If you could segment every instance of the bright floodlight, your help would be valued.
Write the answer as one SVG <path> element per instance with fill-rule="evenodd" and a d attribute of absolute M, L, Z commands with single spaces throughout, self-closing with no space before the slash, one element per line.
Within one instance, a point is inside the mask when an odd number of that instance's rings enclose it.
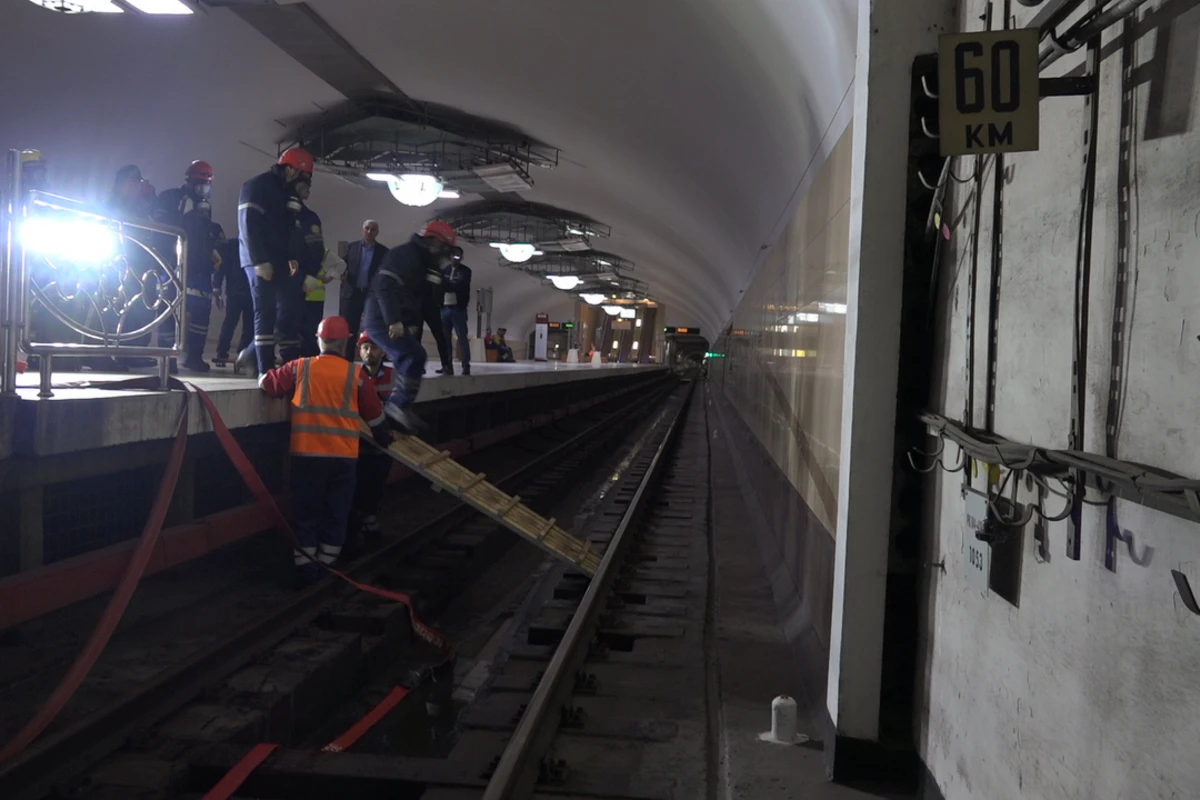
<path fill-rule="evenodd" d="M 500 250 L 501 254 L 506 260 L 516 263 L 521 263 L 527 261 L 534 256 L 543 254 L 533 244 L 525 243 L 491 243 L 491 246 Z"/>
<path fill-rule="evenodd" d="M 606 305 L 602 308 L 608 315 L 612 316 L 616 316 L 620 314 L 622 310 L 622 306 L 612 305 Z"/>
<path fill-rule="evenodd" d="M 556 288 L 565 291 L 569 291 L 573 289 L 581 283 L 581 279 L 576 276 L 547 276 Z"/>
<path fill-rule="evenodd" d="M 590 305 L 598 305 L 607 299 L 606 294 L 590 293 L 585 293 L 580 295 L 580 298 Z"/>
<path fill-rule="evenodd" d="M 138 10 L 150 15 L 193 15 L 193 10 L 179 0 L 125 0 L 132 6 Z"/>
<path fill-rule="evenodd" d="M 25 222 L 21 229 L 21 242 L 27 251 L 49 258 L 58 258 L 85 265 L 97 265 L 106 263 L 115 258 L 118 252 L 118 239 L 110 229 L 99 223 L 81 220 L 60 220 L 35 218 Z"/>
<path fill-rule="evenodd" d="M 418 207 L 428 206 L 436 200 L 444 188 L 443 184 L 436 177 L 429 175 L 407 174 L 398 176 L 389 175 L 386 180 L 392 196 L 399 202 L 407 206 Z"/>
<path fill-rule="evenodd" d="M 31 0 L 35 4 L 44 8 L 66 14 L 95 13 L 123 13 L 123 9 L 117 6 L 110 0 Z"/>

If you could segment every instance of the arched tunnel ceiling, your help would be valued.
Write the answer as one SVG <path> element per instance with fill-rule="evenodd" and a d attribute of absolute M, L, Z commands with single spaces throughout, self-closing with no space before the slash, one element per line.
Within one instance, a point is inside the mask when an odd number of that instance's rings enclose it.
<path fill-rule="evenodd" d="M 855 0 L 614 0 L 603 2 L 456 0 L 310 0 L 309 5 L 365 59 L 408 95 L 511 124 L 562 151 L 558 168 L 535 173 L 536 186 L 521 196 L 595 218 L 613 229 L 603 248 L 631 260 L 668 310 L 670 324 L 699 324 L 709 333 L 724 324 L 758 264 L 848 120 L 848 92 L 854 68 Z M 120 164 L 137 163 L 160 190 L 172 185 L 191 158 L 204 157 L 218 167 L 215 214 L 229 227 L 240 182 L 264 167 L 289 128 L 285 122 L 346 101 L 344 96 L 300 65 L 225 7 L 184 18 L 147 18 L 130 14 L 62 17 L 23 0 L 2 0 L 4 21 L 0 28 L 0 93 L 7 107 L 0 119 L 0 147 L 41 147 L 51 161 L 51 176 L 59 189 L 81 197 L 100 198 Z M 379 218 L 385 244 L 397 244 L 423 220 L 453 200 L 422 209 L 405 209 L 385 195 L 320 177 L 312 201 L 331 240 L 355 238 L 362 218 Z M 497 306 L 521 322 L 548 304 L 568 309 L 570 299 L 496 266 L 494 251 L 467 251 L 478 278 L 497 285 Z"/>

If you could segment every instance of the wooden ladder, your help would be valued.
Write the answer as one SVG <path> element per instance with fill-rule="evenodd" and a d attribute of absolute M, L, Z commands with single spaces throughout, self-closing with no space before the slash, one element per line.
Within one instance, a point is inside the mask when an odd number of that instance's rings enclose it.
<path fill-rule="evenodd" d="M 586 541 L 575 537 L 557 525 L 554 518 L 546 519 L 521 503 L 520 496 L 510 496 L 488 482 L 484 473 L 475 473 L 453 460 L 448 451 L 441 451 L 415 436 L 396 433 L 395 441 L 386 451 L 391 457 L 500 524 L 549 553 L 568 562 L 590 576 L 595 574 L 601 562 L 601 556 L 592 550 Z M 370 432 L 363 430 L 363 439 L 370 439 Z"/>

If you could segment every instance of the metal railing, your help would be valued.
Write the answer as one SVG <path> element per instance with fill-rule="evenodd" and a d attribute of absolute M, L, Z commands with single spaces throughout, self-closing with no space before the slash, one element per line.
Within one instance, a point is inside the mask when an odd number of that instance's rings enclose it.
<path fill-rule="evenodd" d="M 40 358 L 40 397 L 51 397 L 53 361 L 56 356 L 153 358 L 159 361 L 160 386 L 167 388 L 171 359 L 181 355 L 185 329 L 187 246 L 185 233 L 178 228 L 146 222 L 126 220 L 98 213 L 79 201 L 23 187 L 19 153 L 13 149 L 8 156 L 8 185 L 3 210 L 4 244 L 0 266 L 0 332 L 4 349 L 0 352 L 0 393 L 15 394 L 19 350 Z M 36 308 L 44 310 L 46 322 L 55 321 L 62 327 L 50 337 L 32 324 Z M 164 258 L 155 240 L 174 240 L 177 267 Z M 161 344 L 148 344 L 156 334 Z"/>

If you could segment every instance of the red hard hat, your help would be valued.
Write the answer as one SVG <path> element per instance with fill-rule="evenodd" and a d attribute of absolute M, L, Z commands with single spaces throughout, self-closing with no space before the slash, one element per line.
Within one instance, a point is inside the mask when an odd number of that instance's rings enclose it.
<path fill-rule="evenodd" d="M 361 346 L 362 344 L 367 343 L 374 343 L 373 340 L 367 332 L 363 330 L 360 334 L 357 341 L 357 345 Z"/>
<path fill-rule="evenodd" d="M 324 319 L 320 322 L 317 331 L 317 337 L 324 340 L 331 341 L 348 339 L 350 336 L 350 329 L 347 320 L 340 316 L 332 316 Z"/>
<path fill-rule="evenodd" d="M 295 147 L 287 150 L 281 155 L 277 163 L 280 165 L 290 166 L 305 174 L 312 174 L 314 170 L 314 160 L 311 154 L 303 148 Z"/>
<path fill-rule="evenodd" d="M 434 238 L 452 247 L 456 245 L 456 233 L 453 227 L 449 223 L 440 220 L 436 220 L 426 224 L 418 233 L 419 236 Z"/>
<path fill-rule="evenodd" d="M 184 176 L 190 181 L 200 181 L 211 182 L 214 174 L 212 166 L 207 162 L 200 160 L 192 161 Z"/>

